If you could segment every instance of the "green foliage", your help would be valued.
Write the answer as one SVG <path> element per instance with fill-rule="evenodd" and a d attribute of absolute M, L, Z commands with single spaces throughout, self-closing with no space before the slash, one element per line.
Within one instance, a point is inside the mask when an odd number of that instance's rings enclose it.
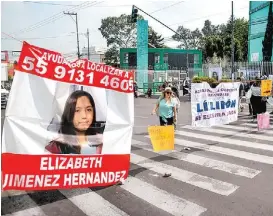
<path fill-rule="evenodd" d="M 206 82 L 210 84 L 217 82 L 216 81 L 216 79 L 208 77 L 195 77 L 192 79 L 192 83 L 199 83 Z"/>
<path fill-rule="evenodd" d="M 202 34 L 200 30 L 198 29 L 196 29 L 192 31 L 182 26 L 179 26 L 176 32 L 179 34 L 174 34 L 172 37 L 174 40 L 180 42 L 179 46 L 178 44 L 178 48 L 183 49 L 199 49 L 201 46 Z"/>
<path fill-rule="evenodd" d="M 232 82 L 232 80 L 230 79 L 224 79 L 220 80 L 220 82 Z"/>
<path fill-rule="evenodd" d="M 164 48 L 164 38 L 156 32 L 150 27 L 149 26 L 148 40 L 149 44 L 149 48 L 153 47 L 158 48 Z"/>
<path fill-rule="evenodd" d="M 201 28 L 201 32 L 198 28 L 193 31 L 182 26 L 179 26 L 177 30 L 178 34 L 173 34 L 173 39 L 180 42 L 179 48 L 190 49 L 201 49 L 203 52 L 203 56 L 205 61 L 210 58 L 214 57 L 216 55 L 219 59 L 223 59 L 224 57 L 231 58 L 232 42 L 231 38 L 232 34 L 231 18 L 226 24 L 217 25 L 213 25 L 210 20 L 206 20 L 202 29 Z M 234 20 L 234 35 L 235 61 L 243 61 L 247 60 L 248 48 L 248 21 L 244 19 L 239 18 Z"/>
<path fill-rule="evenodd" d="M 206 82 L 211 85 L 213 84 L 217 84 L 216 85 L 223 82 L 232 82 L 232 80 L 230 79 L 223 79 L 219 81 L 216 80 L 216 79 L 208 77 L 195 77 L 192 79 L 192 83 L 199 83 Z"/>
<path fill-rule="evenodd" d="M 118 17 L 107 17 L 101 20 L 101 25 L 99 29 L 102 35 L 106 40 L 108 49 L 105 54 L 105 63 L 113 65 L 119 63 L 119 52 L 120 48 L 136 47 L 137 39 L 137 34 L 136 23 L 131 23 L 131 15 L 122 14 Z M 152 46 L 149 45 L 149 47 L 163 48 L 167 48 L 163 43 L 164 38 L 156 32 L 150 27 L 149 28 L 148 37 L 148 41 Z M 138 15 L 138 19 L 143 19 L 142 15 Z"/>
<path fill-rule="evenodd" d="M 115 45 L 119 47 L 125 48 L 130 47 L 135 47 L 136 43 L 136 24 L 134 23 L 129 22 L 129 21 L 131 17 L 130 15 L 123 14 L 118 17 L 108 17 L 106 18 L 101 20 L 101 25 L 99 29 L 102 35 L 106 40 L 107 42 L 107 46 Z"/>
<path fill-rule="evenodd" d="M 105 52 L 104 60 L 105 58 L 105 64 L 114 66 L 118 64 L 119 62 L 119 48 L 115 45 L 111 47 Z"/>

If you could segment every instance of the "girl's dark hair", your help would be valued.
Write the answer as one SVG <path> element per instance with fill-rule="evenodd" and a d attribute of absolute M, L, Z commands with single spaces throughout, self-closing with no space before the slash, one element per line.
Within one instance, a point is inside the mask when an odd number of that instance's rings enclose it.
<path fill-rule="evenodd" d="M 83 96 L 86 96 L 89 100 L 93 109 L 93 119 L 92 123 L 85 133 L 85 135 L 95 135 L 96 133 L 96 127 L 95 129 L 96 121 L 96 110 L 94 100 L 92 96 L 87 92 L 82 90 L 77 90 L 70 95 L 66 102 L 65 106 L 64 111 L 61 118 L 61 126 L 59 132 L 59 133 L 69 135 L 76 135 L 76 128 L 74 127 L 73 120 L 76 108 L 77 99 Z"/>

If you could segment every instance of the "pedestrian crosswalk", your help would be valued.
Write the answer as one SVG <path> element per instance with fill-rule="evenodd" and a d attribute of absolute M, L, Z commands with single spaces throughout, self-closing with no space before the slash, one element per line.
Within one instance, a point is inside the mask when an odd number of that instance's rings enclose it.
<path fill-rule="evenodd" d="M 237 123 L 209 128 L 194 128 L 188 125 L 182 126 L 177 128 L 175 139 L 175 150 L 155 153 L 153 150 L 148 136 L 134 136 L 132 142 L 131 165 L 130 175 L 123 185 L 96 189 L 63 190 L 51 192 L 43 200 L 36 192 L 8 197 L 4 197 L 2 203 L 2 215 L 60 215 L 121 216 L 134 215 L 138 216 L 153 215 L 197 216 L 202 215 L 258 215 L 247 211 L 247 207 L 242 209 L 242 213 L 231 209 L 229 197 L 235 197 L 243 191 L 252 189 L 245 186 L 258 184 L 256 180 L 266 171 L 265 167 L 273 166 L 273 128 L 263 131 L 257 131 L 257 123 L 251 121 L 250 117 L 242 116 Z M 17 200 L 22 208 L 11 206 Z M 164 173 L 171 173 L 171 177 L 163 178 Z M 20 202 L 23 196 L 25 201 Z M 184 149 L 189 146 L 189 150 Z M 53 209 L 51 213 L 49 209 Z"/>

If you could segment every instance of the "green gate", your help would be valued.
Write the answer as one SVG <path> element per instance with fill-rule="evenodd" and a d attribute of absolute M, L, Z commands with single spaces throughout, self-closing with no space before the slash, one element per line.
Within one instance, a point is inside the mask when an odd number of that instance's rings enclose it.
<path fill-rule="evenodd" d="M 154 95 L 156 92 L 160 92 L 158 90 L 158 86 L 164 85 L 163 84 L 163 82 L 154 82 L 150 83 L 143 83 L 143 92 L 145 95 L 149 87 L 150 88 L 151 88 Z"/>

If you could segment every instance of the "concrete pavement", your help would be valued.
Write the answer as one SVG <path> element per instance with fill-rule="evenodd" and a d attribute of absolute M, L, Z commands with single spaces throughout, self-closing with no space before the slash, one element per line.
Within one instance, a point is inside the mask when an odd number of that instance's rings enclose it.
<path fill-rule="evenodd" d="M 158 117 L 150 115 L 156 100 L 152 99 L 138 98 L 135 102 L 135 124 L 132 143 L 131 165 L 130 176 L 122 186 L 114 186 L 106 188 L 89 188 L 73 190 L 58 190 L 42 192 L 24 193 L 16 195 L 6 193 L 2 194 L 2 206 L 1 211 L 2 215 L 58 215 L 62 216 L 73 215 L 88 215 L 92 216 L 103 215 L 130 215 L 134 216 L 155 215 L 173 215 L 232 216 L 273 216 L 273 129 L 260 133 L 255 129 L 256 125 L 245 115 L 240 117 L 238 123 L 205 129 L 196 129 L 191 127 L 190 102 L 182 102 L 178 119 L 179 123 L 176 134 L 175 151 L 158 153 L 152 151 L 147 131 L 147 125 L 158 125 Z M 166 172 L 171 172 L 172 176 L 168 178 L 161 177 Z M 190 147 L 190 150 L 184 150 L 184 147 Z M 273 120 L 271 115 L 271 125 L 273 124 Z"/>

